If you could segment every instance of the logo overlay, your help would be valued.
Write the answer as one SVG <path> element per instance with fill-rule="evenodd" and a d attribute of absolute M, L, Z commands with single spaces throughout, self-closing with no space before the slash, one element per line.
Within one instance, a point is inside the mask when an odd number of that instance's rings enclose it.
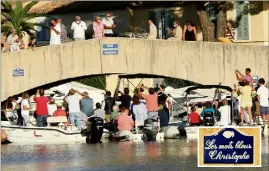
<path fill-rule="evenodd" d="M 233 127 L 228 128 L 220 127 L 199 127 L 198 152 L 198 167 L 261 167 L 261 127 L 249 127 L 237 128 Z"/>

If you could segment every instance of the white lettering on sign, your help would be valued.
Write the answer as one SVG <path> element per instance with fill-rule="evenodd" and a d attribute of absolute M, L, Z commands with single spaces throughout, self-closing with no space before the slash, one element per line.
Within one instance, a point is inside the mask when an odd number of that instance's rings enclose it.
<path fill-rule="evenodd" d="M 235 160 L 235 163 L 237 163 L 240 158 L 240 160 L 244 159 L 246 160 L 250 158 L 249 154 L 248 154 L 245 150 L 243 154 L 239 155 L 235 152 L 234 151 L 232 155 L 230 154 L 226 154 L 225 156 L 222 152 L 222 151 L 212 150 L 214 151 L 210 151 L 209 154 L 210 158 L 214 160 Z"/>

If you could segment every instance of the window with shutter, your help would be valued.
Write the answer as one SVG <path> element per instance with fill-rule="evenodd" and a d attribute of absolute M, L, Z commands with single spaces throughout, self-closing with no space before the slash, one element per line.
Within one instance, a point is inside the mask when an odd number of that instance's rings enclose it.
<path fill-rule="evenodd" d="M 236 17 L 238 20 L 238 27 L 236 29 L 236 34 L 237 40 L 248 40 L 250 39 L 249 34 L 249 14 L 248 10 L 249 8 L 249 4 L 247 3 L 240 3 L 236 4 Z"/>
<path fill-rule="evenodd" d="M 174 18 L 173 13 L 175 11 L 171 10 L 167 10 L 166 12 L 165 10 L 165 37 L 168 38 L 169 38 L 170 34 L 169 36 L 169 29 L 172 29 L 173 27 L 173 22 Z"/>

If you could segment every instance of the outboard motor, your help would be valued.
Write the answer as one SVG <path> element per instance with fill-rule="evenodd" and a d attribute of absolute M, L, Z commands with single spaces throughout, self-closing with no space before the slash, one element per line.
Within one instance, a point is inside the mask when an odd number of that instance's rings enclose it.
<path fill-rule="evenodd" d="M 88 119 L 86 135 L 86 142 L 89 143 L 100 143 L 101 141 L 102 136 L 104 127 L 103 129 L 104 122 L 102 118 L 98 117 L 92 117 Z"/>
<path fill-rule="evenodd" d="M 214 113 L 212 112 L 205 112 L 203 118 L 203 125 L 206 126 L 213 126 L 215 122 L 215 120 Z"/>
<path fill-rule="evenodd" d="M 154 118 L 149 118 L 144 121 L 143 138 L 142 136 L 143 141 L 156 141 L 156 137 L 158 132 L 159 127 L 158 124 L 158 120 Z"/>

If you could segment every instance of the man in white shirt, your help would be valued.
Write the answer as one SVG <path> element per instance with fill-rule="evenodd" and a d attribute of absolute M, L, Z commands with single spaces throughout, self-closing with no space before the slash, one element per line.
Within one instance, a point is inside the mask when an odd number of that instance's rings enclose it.
<path fill-rule="evenodd" d="M 117 27 L 116 26 L 116 25 L 113 20 L 112 18 L 112 14 L 108 13 L 107 14 L 106 12 L 105 17 L 102 21 L 102 22 L 104 26 L 104 36 L 107 37 L 112 37 L 114 36 L 113 32 L 113 28 Z"/>
<path fill-rule="evenodd" d="M 265 82 L 266 81 L 262 78 L 260 78 L 258 82 L 259 87 L 257 91 L 258 98 L 260 103 L 260 110 L 264 123 L 269 122 L 269 114 L 268 105 L 269 107 L 268 100 L 269 97 L 268 94 L 269 89 L 264 86 Z"/>
<path fill-rule="evenodd" d="M 82 114 L 80 110 L 80 100 L 83 98 L 81 97 L 83 94 L 76 90 L 72 89 L 70 89 L 68 94 L 64 99 L 65 102 L 68 103 L 69 111 L 69 116 L 70 122 L 71 124 L 75 124 L 79 131 L 80 129 L 81 131 L 81 116 Z"/>
<path fill-rule="evenodd" d="M 86 23 L 83 20 L 82 22 L 80 16 L 76 16 L 75 19 L 76 20 L 72 23 L 71 28 L 72 32 L 73 30 L 73 37 L 75 41 L 80 41 L 85 40 L 85 32 L 87 29 Z"/>
<path fill-rule="evenodd" d="M 56 19 L 52 19 L 51 22 L 50 37 L 50 45 L 54 45 L 61 44 L 60 36 L 61 32 L 61 28 L 59 23 L 58 23 Z"/>

